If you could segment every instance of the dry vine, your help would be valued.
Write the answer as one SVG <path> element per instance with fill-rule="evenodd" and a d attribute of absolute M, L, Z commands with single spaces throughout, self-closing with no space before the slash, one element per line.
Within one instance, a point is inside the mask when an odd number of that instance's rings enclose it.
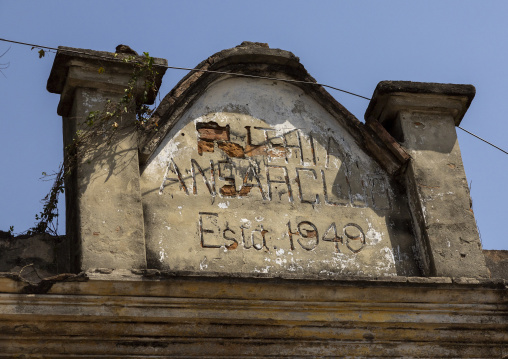
<path fill-rule="evenodd" d="M 49 192 L 42 201 L 43 205 L 42 211 L 35 216 L 36 222 L 35 226 L 23 232 L 28 235 L 46 233 L 57 236 L 58 224 L 58 206 L 59 195 L 65 191 L 65 179 L 77 168 L 78 157 L 91 152 L 97 148 L 86 147 L 92 140 L 101 136 L 108 145 L 114 140 L 117 133 L 119 119 L 126 113 L 135 113 L 137 117 L 132 130 L 143 130 L 152 129 L 156 131 L 157 123 L 151 119 L 152 109 L 145 104 L 151 91 L 157 92 L 155 80 L 157 73 L 154 66 L 154 58 L 144 51 L 141 62 L 138 57 L 131 56 L 120 61 L 133 64 L 134 70 L 123 96 L 118 102 L 107 101 L 103 110 L 90 112 L 82 124 L 87 130 L 77 130 L 72 143 L 65 148 L 64 160 L 57 172 L 51 175 L 43 173 L 43 177 L 54 177 L 53 184 Z M 137 89 L 136 84 L 140 78 L 144 79 L 141 98 L 136 98 Z M 103 73 L 105 68 L 99 67 L 98 72 Z M 39 50 L 39 57 L 44 57 Z"/>

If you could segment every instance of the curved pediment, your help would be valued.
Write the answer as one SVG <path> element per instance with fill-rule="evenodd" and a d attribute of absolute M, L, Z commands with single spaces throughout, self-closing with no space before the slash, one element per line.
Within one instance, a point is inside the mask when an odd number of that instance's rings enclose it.
<path fill-rule="evenodd" d="M 183 80 L 165 99 L 158 110 L 160 134 L 145 140 L 145 150 L 154 146 L 145 156 L 141 177 L 148 262 L 149 267 L 185 271 L 260 273 L 274 274 L 291 273 L 378 275 L 415 274 L 418 270 L 410 254 L 412 242 L 407 205 L 397 185 L 386 170 L 372 155 L 364 140 L 365 127 L 321 88 L 314 85 L 226 75 L 194 73 Z M 300 79 L 312 80 L 292 53 L 261 47 L 239 47 L 215 55 L 224 66 L 245 71 L 263 67 L 266 75 L 290 74 Z M 217 63 L 210 60 L 201 64 L 201 68 Z M 252 57 L 244 56 L 246 52 L 255 53 Z"/>
<path fill-rule="evenodd" d="M 155 112 L 153 118 L 157 124 L 157 131 L 148 131 L 140 138 L 140 162 L 143 166 L 187 109 L 207 90 L 210 85 L 219 80 L 236 76 L 227 73 L 242 74 L 251 78 L 275 78 L 285 80 L 299 88 L 321 105 L 346 129 L 358 144 L 362 147 L 390 173 L 396 172 L 404 165 L 408 158 L 395 141 L 386 132 L 382 126 L 378 126 L 374 121 L 371 126 L 366 126 L 339 103 L 309 74 L 296 56 L 290 52 L 278 49 L 271 49 L 265 44 L 259 43 L 245 42 L 236 47 L 218 52 L 202 62 L 176 85 L 174 89 L 167 94 Z"/>

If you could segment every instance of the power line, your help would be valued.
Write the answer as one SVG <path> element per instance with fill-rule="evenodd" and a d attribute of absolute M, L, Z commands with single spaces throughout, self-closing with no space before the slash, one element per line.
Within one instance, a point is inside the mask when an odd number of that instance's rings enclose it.
<path fill-rule="evenodd" d="M 370 98 L 332 86 L 315 82 L 296 80 L 277 78 L 239 73 L 235 73 L 222 71 L 191 68 L 162 65 L 158 65 L 156 66 L 172 69 L 199 72 L 212 73 L 230 75 L 242 77 L 262 79 L 292 83 L 297 83 L 315 85 L 325 87 L 367 100 L 372 100 Z M 11 40 L 0 38 L 0 41 L 17 44 L 38 48 L 69 53 L 79 54 L 109 60 L 109 61 L 114 60 L 123 61 L 120 59 L 112 59 L 108 57 L 96 54 L 91 54 L 76 50 L 62 49 L 46 46 L 33 44 Z M 490 142 L 459 126 L 456 126 L 460 129 L 482 141 L 508 155 L 508 152 L 495 145 Z"/>
<path fill-rule="evenodd" d="M 469 131 L 459 126 L 457 126 L 458 128 L 475 137 L 486 143 L 499 150 L 505 153 L 506 154 L 508 154 L 508 152 L 493 144 Z"/>
<path fill-rule="evenodd" d="M 297 83 L 315 85 L 325 87 L 348 94 L 368 100 L 370 100 L 369 98 L 364 96 L 353 93 L 339 88 L 324 84 L 308 81 L 286 79 L 263 76 L 245 74 L 213 70 L 208 70 L 192 68 L 180 67 L 164 65 L 158 65 L 157 66 L 169 69 L 186 70 L 186 71 L 203 72 L 221 74 L 231 75 L 235 76 L 252 78 L 265 79 L 275 81 L 280 81 L 292 83 Z M 80 54 L 93 57 L 105 59 L 110 61 L 114 60 L 109 57 L 104 56 L 96 54 L 85 53 L 77 50 L 61 49 L 45 46 L 21 42 L 0 38 L 0 42 L 1 41 L 29 46 L 33 48 L 37 48 L 46 49 L 68 53 Z M 118 61 L 122 61 L 121 59 L 117 59 Z"/>

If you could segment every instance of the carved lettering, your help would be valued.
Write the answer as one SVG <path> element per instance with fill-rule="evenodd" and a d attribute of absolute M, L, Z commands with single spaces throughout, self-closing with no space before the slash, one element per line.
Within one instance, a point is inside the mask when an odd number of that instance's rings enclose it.
<path fill-rule="evenodd" d="M 184 192 L 188 195 L 189 193 L 180 171 L 178 167 L 175 163 L 173 159 L 174 158 L 171 158 L 168 163 L 162 183 L 159 190 L 159 194 L 162 194 L 164 189 L 167 185 L 166 186 L 166 182 L 178 182 L 180 185 L 180 189 L 184 190 Z M 173 168 L 172 172 L 177 175 L 177 178 L 172 178 L 168 177 L 171 165 Z"/>
<path fill-rule="evenodd" d="M 269 162 L 276 158 L 287 158 L 285 147 L 283 146 L 283 136 L 278 136 L 270 137 L 268 132 L 275 132 L 276 130 L 272 128 L 267 128 L 255 127 L 255 129 L 263 131 L 265 139 L 265 142 L 267 146 L 266 152 L 267 156 Z M 275 139 L 281 139 L 282 141 L 281 143 L 274 143 L 273 140 Z"/>
<path fill-rule="evenodd" d="M 255 167 L 254 167 L 253 163 L 249 163 L 249 165 L 248 169 L 245 174 L 242 187 L 240 190 L 239 194 L 240 196 L 244 196 L 250 192 L 253 187 L 257 187 L 259 190 L 261 194 L 263 200 L 265 200 L 266 199 L 265 194 L 262 187 L 261 182 Z M 250 182 L 248 181 L 253 181 L 251 180 L 255 180 L 255 183 Z"/>
<path fill-rule="evenodd" d="M 306 220 L 297 222 L 296 227 L 292 226 L 291 221 L 287 222 L 285 231 L 280 229 L 273 231 L 261 224 L 251 230 L 250 221 L 243 222 L 235 226 L 226 221 L 221 227 L 225 229 L 220 231 L 219 214 L 211 212 L 199 212 L 198 224 L 200 241 L 203 248 L 224 248 L 230 251 L 239 249 L 260 251 L 264 250 L 268 252 L 272 249 L 284 247 L 283 243 L 287 243 L 289 238 L 289 248 L 285 247 L 290 251 L 295 251 L 300 248 L 306 251 L 314 251 L 320 244 L 319 228 L 313 222 Z M 343 228 L 343 236 L 338 234 L 336 222 L 332 222 L 329 226 L 324 227 L 324 233 L 321 238 L 321 242 L 330 242 L 334 244 L 333 252 L 340 253 L 339 246 L 343 246 L 343 250 L 357 255 L 366 245 L 366 239 L 365 234 L 361 226 L 355 223 L 346 223 Z M 236 234 L 240 232 L 241 242 L 237 239 Z M 299 247 L 294 247 L 297 242 Z"/>
<path fill-rule="evenodd" d="M 288 232 L 287 232 L 289 236 L 290 245 L 290 249 L 293 250 L 296 248 L 294 246 L 293 235 L 297 235 L 300 233 L 296 232 L 293 232 L 291 228 L 291 223 L 292 222 L 288 221 L 287 226 L 288 228 Z"/>
<path fill-rule="evenodd" d="M 350 203 L 349 198 L 349 191 L 347 177 L 343 177 L 344 181 L 341 181 L 341 174 L 340 169 L 335 178 L 335 182 L 339 182 L 334 184 L 329 188 L 335 193 L 335 197 L 340 201 L 332 201 L 329 196 L 329 189 L 326 178 L 324 170 L 321 170 L 321 174 L 323 186 L 324 201 L 327 205 L 338 206 L 346 206 Z"/>
<path fill-rule="evenodd" d="M 211 176 L 211 180 L 209 181 L 206 176 L 204 172 L 197 162 L 193 159 L 191 159 L 191 173 L 193 181 L 193 194 L 197 196 L 196 174 L 196 168 L 198 171 L 198 175 L 199 173 L 202 177 L 204 182 L 209 192 L 212 196 L 216 196 L 215 187 L 215 182 L 213 177 L 214 173 L 213 169 L 214 165 L 213 161 L 210 161 Z"/>
<path fill-rule="evenodd" d="M 339 243 L 343 243 L 343 238 L 342 236 L 338 236 L 337 230 L 335 222 L 332 222 L 324 234 L 322 240 L 325 241 L 333 242 L 338 253 L 340 252 L 339 245 Z M 332 231 L 333 237 L 328 237 L 328 235 L 330 231 Z"/>
<path fill-rule="evenodd" d="M 297 186 L 297 194 L 301 204 L 319 205 L 322 201 L 327 206 L 358 207 L 363 208 L 369 205 L 378 210 L 388 210 L 392 207 L 388 190 L 389 186 L 385 178 L 377 174 L 372 178 L 362 178 L 357 169 L 350 171 L 343 164 L 335 171 L 323 169 L 319 169 L 319 175 L 315 167 L 295 167 L 293 171 L 284 165 L 269 164 L 249 159 L 234 159 L 228 158 L 215 162 L 211 159 L 206 167 L 195 159 L 191 158 L 186 169 L 181 163 L 177 164 L 173 158 L 170 159 L 159 188 L 159 194 L 163 194 L 166 188 L 174 184 L 178 184 L 181 191 L 188 195 L 190 191 L 195 195 L 201 195 L 205 193 L 213 197 L 219 194 L 223 197 L 249 198 L 253 196 L 253 189 L 260 194 L 261 199 L 269 201 L 280 200 L 287 195 L 289 202 L 294 202 L 293 185 Z M 198 179 L 200 175 L 206 191 L 199 190 Z M 219 181 L 226 182 L 220 184 L 217 192 L 216 172 Z M 189 175 L 186 179 L 182 174 L 182 167 Z M 173 197 L 175 191 L 168 193 Z M 188 187 L 188 180 L 193 181 Z M 242 183 L 237 187 L 238 180 Z"/>
<path fill-rule="evenodd" d="M 298 224 L 297 229 L 298 227 L 298 232 L 302 238 L 310 239 L 307 243 L 303 244 L 299 237 L 297 241 L 305 250 L 309 251 L 315 249 L 319 243 L 319 237 L 317 227 L 311 222 L 307 221 L 303 221 Z"/>
<path fill-rule="evenodd" d="M 268 201 L 282 200 L 286 195 L 290 203 L 294 202 L 293 188 L 297 185 L 299 202 L 304 204 L 363 208 L 369 206 L 378 210 L 390 210 L 391 206 L 389 186 L 386 177 L 379 173 L 365 174 L 361 171 L 357 160 L 353 160 L 344 148 L 343 139 L 337 139 L 330 136 L 323 138 L 313 133 L 293 128 L 286 131 L 268 127 L 244 127 L 245 132 L 232 134 L 229 125 L 221 126 L 214 122 L 196 123 L 199 159 L 205 156 L 215 156 L 213 161 L 211 158 L 206 159 L 210 164 L 195 158 L 186 159 L 183 163 L 172 158 L 169 159 L 158 193 L 163 194 L 169 186 L 176 184 L 186 194 L 218 196 L 241 199 L 251 199 L 259 192 L 261 200 Z M 198 184 L 198 176 L 202 177 L 203 185 Z M 177 191 L 167 191 L 172 198 Z M 253 144 L 253 134 L 258 139 Z M 219 149 L 221 154 L 213 152 Z M 183 173 L 190 175 L 184 178 Z"/>
<path fill-rule="evenodd" d="M 221 187 L 220 190 L 220 194 L 224 196 L 231 197 L 236 196 L 236 186 L 234 174 L 233 170 L 234 164 L 228 160 L 222 160 L 218 162 L 218 175 L 220 180 L 228 182 L 228 184 Z M 224 175 L 226 170 L 229 170 L 229 176 Z"/>
<path fill-rule="evenodd" d="M 313 179 L 316 180 L 317 178 L 316 172 L 314 169 L 310 168 L 296 168 L 296 181 L 298 185 L 299 193 L 299 197 L 302 203 L 317 204 L 319 203 L 319 195 L 315 193 L 315 198 L 312 200 L 308 200 L 304 199 L 303 192 L 303 187 L 305 187 L 306 186 L 302 186 L 302 181 L 299 174 L 300 171 L 305 172 L 303 171 L 311 172 L 313 176 Z"/>
<path fill-rule="evenodd" d="M 252 245 L 256 250 L 260 250 L 264 248 L 269 249 L 267 248 L 265 235 L 268 231 L 265 230 L 261 224 L 261 229 L 255 229 L 251 231 L 251 241 Z M 261 243 L 256 243 L 255 240 L 255 233 L 259 233 L 261 237 Z"/>
<path fill-rule="evenodd" d="M 225 247 L 229 250 L 233 250 L 237 248 L 238 246 L 238 241 L 233 237 L 226 236 L 227 231 L 228 232 L 231 232 L 232 234 L 236 234 L 236 232 L 229 228 L 229 225 L 226 221 L 226 229 L 224 229 L 223 233 L 223 237 L 225 240 L 233 242 L 234 243 L 228 244 L 226 244 Z"/>
<path fill-rule="evenodd" d="M 354 223 L 349 223 L 343 228 L 344 234 L 347 238 L 346 245 L 353 253 L 357 253 L 364 247 L 365 243 L 365 235 L 361 227 Z"/>
<path fill-rule="evenodd" d="M 287 132 L 282 135 L 283 141 L 283 146 L 286 150 L 286 163 L 289 163 L 289 155 L 291 150 L 296 151 L 298 151 L 299 156 L 295 158 L 300 158 L 300 165 L 303 165 L 304 163 L 303 151 L 301 138 L 299 129 L 294 129 Z M 293 135 L 296 134 L 296 136 L 297 144 L 292 144 L 288 143 L 288 138 L 295 136 Z"/>
<path fill-rule="evenodd" d="M 210 243 L 205 239 L 205 234 L 215 234 L 219 231 L 214 231 L 213 229 L 205 228 L 203 222 L 203 217 L 211 222 L 215 222 L 215 226 L 218 228 L 217 220 L 218 214 L 216 213 L 203 212 L 199 212 L 199 230 L 201 245 L 204 248 L 219 248 L 223 245 Z M 215 236 L 210 235 L 206 238 L 211 237 L 212 240 Z"/>
<path fill-rule="evenodd" d="M 285 184 L 287 188 L 287 191 L 289 202 L 293 202 L 293 198 L 292 191 L 287 168 L 284 166 L 270 165 L 266 165 L 266 174 L 268 189 L 268 196 L 269 200 L 272 200 L 272 195 L 273 191 L 272 188 L 272 184 Z M 282 169 L 284 174 L 282 180 L 277 180 L 270 176 L 270 169 Z M 282 191 L 278 191 L 280 198 L 284 192 Z"/>

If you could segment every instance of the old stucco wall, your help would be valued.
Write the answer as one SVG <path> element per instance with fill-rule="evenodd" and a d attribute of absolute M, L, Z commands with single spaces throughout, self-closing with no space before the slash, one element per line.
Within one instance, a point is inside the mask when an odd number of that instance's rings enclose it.
<path fill-rule="evenodd" d="M 160 131 L 135 141 L 113 143 L 107 156 L 84 159 L 68 193 L 69 238 L 0 238 L 0 277 L 0 357 L 319 357 L 506 357 L 508 340 L 506 279 L 486 279 L 479 242 L 470 226 L 474 218 L 470 210 L 454 128 L 472 100 L 472 86 L 390 82 L 378 85 L 364 126 L 320 87 L 284 84 L 263 80 L 223 79 L 197 71 L 185 77 L 158 107 Z M 75 127 L 91 108 L 86 106 L 86 99 L 97 99 L 97 109 L 109 97 L 121 94 L 132 67 L 113 54 L 79 49 L 60 48 L 47 88 L 62 95 L 58 113 L 63 114 L 66 141 L 71 141 Z M 248 43 L 213 55 L 198 67 L 259 73 L 313 81 L 293 54 L 261 44 Z M 494 278 L 502 276 L 507 253 L 488 252 L 487 263 Z M 53 275 L 61 258 L 70 258 L 59 250 L 71 254 L 72 269 L 83 273 Z M 107 77 L 97 73 L 98 65 L 106 67 Z M 415 260 L 424 264 L 424 273 L 417 270 Z"/>
<path fill-rule="evenodd" d="M 142 171 L 141 177 L 148 262 L 150 268 L 190 271 L 273 273 L 289 272 L 326 275 L 345 274 L 368 275 L 418 275 L 418 270 L 413 258 L 411 226 L 405 196 L 384 171 L 354 140 L 332 115 L 296 86 L 267 80 L 237 79 L 217 81 L 184 113 Z"/>
<path fill-rule="evenodd" d="M 382 81 L 375 91 L 363 125 L 311 78 L 294 54 L 258 43 L 243 43 L 238 47 L 219 52 L 198 65 L 198 71 L 191 72 L 163 99 L 152 119 L 158 130 L 120 137 L 112 144 L 103 144 L 99 138 L 91 145 L 100 152 L 96 157 L 83 156 L 69 184 L 68 227 L 72 237 L 72 260 L 76 271 L 107 267 L 111 269 L 159 269 L 185 273 L 297 274 L 331 276 L 335 275 L 484 277 L 489 276 L 476 229 L 454 127 L 459 122 L 474 96 L 474 86 Z M 116 54 L 63 48 L 57 55 L 48 86 L 50 90 L 62 94 L 59 111 L 64 117 L 66 144 L 73 140 L 72 134 L 91 109 L 97 109 L 122 95 L 134 65 L 120 60 Z M 121 130 L 126 132 L 134 119 L 133 113 L 119 117 Z M 254 79 L 224 73 L 235 73 L 268 77 Z M 99 74 L 96 68 L 107 64 L 106 77 Z M 276 77 L 293 83 L 271 81 L 269 77 Z M 165 60 L 155 59 L 162 68 Z"/>
<path fill-rule="evenodd" d="M 52 236 L 48 234 L 24 235 L 14 236 L 7 232 L 0 231 L 0 272 L 5 272 L 18 275 L 21 279 L 31 283 L 37 283 L 44 279 L 58 274 L 70 272 L 70 258 L 69 254 L 70 250 L 68 237 L 62 236 Z"/>

